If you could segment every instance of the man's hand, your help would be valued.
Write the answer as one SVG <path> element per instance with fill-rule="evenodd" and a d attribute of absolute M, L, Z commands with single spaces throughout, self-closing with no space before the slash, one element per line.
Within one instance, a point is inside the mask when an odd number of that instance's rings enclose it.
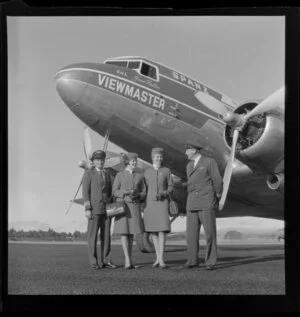
<path fill-rule="evenodd" d="M 91 210 L 86 210 L 85 213 L 85 215 L 88 220 L 93 219 L 93 215 Z"/>

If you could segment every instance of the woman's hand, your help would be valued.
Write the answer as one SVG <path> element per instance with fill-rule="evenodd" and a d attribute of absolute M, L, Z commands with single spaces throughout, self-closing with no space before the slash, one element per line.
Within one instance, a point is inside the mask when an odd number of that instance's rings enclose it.
<path fill-rule="evenodd" d="M 91 210 L 86 210 L 85 213 L 85 215 L 88 220 L 93 219 L 93 215 Z"/>
<path fill-rule="evenodd" d="M 162 200 L 168 196 L 168 192 L 166 191 L 159 191 L 157 195 L 156 196 L 157 200 Z"/>
<path fill-rule="evenodd" d="M 124 195 L 129 195 L 133 194 L 133 190 L 124 190 Z"/>

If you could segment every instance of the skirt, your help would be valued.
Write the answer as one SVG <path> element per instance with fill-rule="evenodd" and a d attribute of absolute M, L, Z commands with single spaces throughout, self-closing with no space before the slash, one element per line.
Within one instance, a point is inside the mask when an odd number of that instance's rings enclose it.
<path fill-rule="evenodd" d="M 114 226 L 114 231 L 113 229 L 114 234 L 134 234 L 132 235 L 143 233 L 144 229 L 143 222 L 141 214 L 141 208 L 140 204 L 135 203 L 125 202 L 125 215 L 116 216 Z"/>
<path fill-rule="evenodd" d="M 144 220 L 145 232 L 170 232 L 171 230 L 169 215 L 168 211 L 169 205 L 169 203 L 167 199 L 163 201 L 147 201 L 146 206 L 144 212 Z"/>

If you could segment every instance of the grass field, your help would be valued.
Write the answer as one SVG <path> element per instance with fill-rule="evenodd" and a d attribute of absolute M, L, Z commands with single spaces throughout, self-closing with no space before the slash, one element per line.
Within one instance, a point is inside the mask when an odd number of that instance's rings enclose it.
<path fill-rule="evenodd" d="M 208 271 L 203 267 L 187 270 L 180 267 L 186 262 L 186 250 L 184 245 L 170 245 L 166 247 L 165 260 L 169 267 L 165 270 L 150 267 L 154 260 L 154 254 L 143 254 L 134 245 L 133 256 L 135 264 L 141 266 L 136 270 L 124 270 L 123 265 L 123 253 L 120 245 L 112 245 L 112 260 L 119 267 L 115 269 L 91 270 L 88 263 L 87 254 L 87 246 L 82 244 L 75 245 L 65 244 L 29 244 L 9 243 L 8 276 L 8 294 L 47 294 L 158 294 L 277 294 L 285 294 L 284 265 L 284 245 L 228 245 L 218 246 L 218 265 L 216 270 Z M 200 259 L 204 257 L 205 249 L 203 245 L 200 250 Z"/>

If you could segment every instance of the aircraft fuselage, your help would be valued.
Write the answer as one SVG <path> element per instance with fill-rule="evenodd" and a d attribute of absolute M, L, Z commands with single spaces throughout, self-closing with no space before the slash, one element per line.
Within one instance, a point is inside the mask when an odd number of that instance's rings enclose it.
<path fill-rule="evenodd" d="M 230 150 L 226 144 L 224 137 L 224 122 L 213 112 L 199 102 L 194 96 L 195 90 L 200 90 L 224 102 L 230 112 L 238 106 L 237 102 L 197 81 L 164 65 L 142 57 L 126 57 L 109 59 L 103 63 L 90 63 L 72 64 L 60 70 L 56 75 L 57 89 L 61 97 L 73 113 L 92 129 L 103 136 L 107 129 L 111 130 L 110 139 L 113 143 L 129 151 L 137 152 L 143 160 L 150 161 L 151 147 L 161 147 L 165 149 L 164 164 L 172 169 L 173 173 L 181 178 L 185 178 L 185 166 L 184 145 L 187 140 L 193 140 L 203 147 L 203 153 L 216 159 L 222 173 L 225 167 Z"/>

